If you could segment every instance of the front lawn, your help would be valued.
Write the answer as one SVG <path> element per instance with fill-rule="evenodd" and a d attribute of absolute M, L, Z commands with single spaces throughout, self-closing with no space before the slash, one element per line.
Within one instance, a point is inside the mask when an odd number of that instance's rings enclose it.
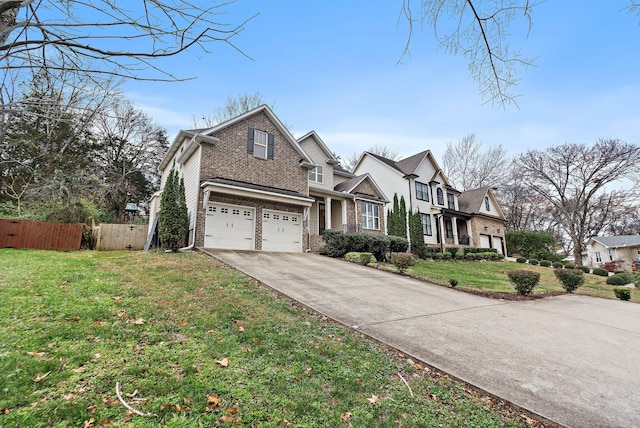
<path fill-rule="evenodd" d="M 463 289 L 516 294 L 516 292 L 507 275 L 507 271 L 523 269 L 535 271 L 540 273 L 540 282 L 532 293 L 546 293 L 565 292 L 553 272 L 553 268 L 537 266 L 506 261 L 418 261 L 416 265 L 406 270 L 410 274 L 441 285 L 449 285 L 449 279 L 456 279 L 458 283 L 457 288 Z M 613 286 L 606 284 L 606 278 L 592 274 L 585 274 L 585 284 L 577 290 L 575 294 L 582 294 L 612 299 L 616 298 L 613 291 Z M 631 301 L 640 302 L 640 296 L 638 290 L 631 290 Z M 393 265 L 385 264 L 385 268 L 394 269 Z"/>
<path fill-rule="evenodd" d="M 66 253 L 0 249 L 0 333 L 2 340 L 0 351 L 0 427 L 105 427 L 109 426 L 156 427 L 250 426 L 261 427 L 433 427 L 523 427 L 535 423 L 512 407 L 475 392 L 443 375 L 323 318 L 280 297 L 242 275 L 202 255 L 125 252 L 83 252 Z M 452 273 L 441 272 L 445 281 Z M 471 276 L 459 280 L 472 283 Z M 145 416 L 125 408 L 126 404 Z"/>

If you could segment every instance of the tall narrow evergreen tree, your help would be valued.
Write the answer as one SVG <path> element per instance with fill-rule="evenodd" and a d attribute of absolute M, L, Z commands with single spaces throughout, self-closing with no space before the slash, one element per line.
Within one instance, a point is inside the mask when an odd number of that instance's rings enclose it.
<path fill-rule="evenodd" d="M 393 210 L 388 211 L 387 220 L 387 235 L 396 236 L 407 238 L 407 217 L 405 201 L 402 195 L 399 200 L 397 193 L 394 193 Z"/>
<path fill-rule="evenodd" d="M 184 243 L 188 225 L 188 216 L 186 204 L 184 184 L 183 179 L 179 178 L 178 174 L 175 170 L 171 170 L 168 177 L 163 190 L 160 203 L 160 210 L 158 222 L 160 242 L 162 246 L 176 252 L 180 245 Z"/>
<path fill-rule="evenodd" d="M 399 210 L 397 218 L 398 226 L 398 236 L 406 238 L 407 236 L 407 214 L 405 201 L 403 196 L 401 195 L 399 205 Z"/>
<path fill-rule="evenodd" d="M 410 249 L 411 253 L 417 256 L 422 259 L 426 258 L 427 248 L 424 239 L 421 217 L 419 210 L 414 213 L 411 210 L 409 213 L 409 222 L 410 244 Z"/>

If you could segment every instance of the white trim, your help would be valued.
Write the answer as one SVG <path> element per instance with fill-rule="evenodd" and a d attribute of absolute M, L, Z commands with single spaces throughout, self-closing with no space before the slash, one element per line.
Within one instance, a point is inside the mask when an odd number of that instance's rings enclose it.
<path fill-rule="evenodd" d="M 299 206 L 310 207 L 315 200 L 311 198 L 280 194 L 275 192 L 271 192 L 257 189 L 252 189 L 226 184 L 206 181 L 201 184 L 201 187 L 205 190 L 214 191 L 225 194 L 248 197 L 256 199 L 267 200 L 286 203 Z"/>

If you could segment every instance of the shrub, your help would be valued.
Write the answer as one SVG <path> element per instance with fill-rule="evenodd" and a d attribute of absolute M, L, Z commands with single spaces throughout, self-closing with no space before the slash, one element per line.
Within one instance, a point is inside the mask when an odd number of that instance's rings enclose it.
<path fill-rule="evenodd" d="M 367 252 L 372 253 L 376 260 L 385 260 L 386 254 L 389 250 L 390 242 L 388 236 L 363 233 L 343 233 L 342 231 L 330 230 L 325 230 L 322 235 L 325 243 L 325 253 L 331 257 L 343 257 L 349 252 Z"/>
<path fill-rule="evenodd" d="M 576 269 L 580 269 L 581 270 L 585 273 L 590 273 L 591 269 L 588 267 L 583 265 L 580 265 L 576 266 Z"/>
<path fill-rule="evenodd" d="M 558 268 L 554 270 L 555 277 L 561 282 L 562 286 L 567 292 L 571 293 L 584 284 L 584 271 L 577 269 L 562 269 Z"/>
<path fill-rule="evenodd" d="M 509 278 L 517 292 L 522 295 L 527 295 L 531 293 L 533 289 L 538 283 L 540 279 L 540 273 L 527 270 L 513 270 L 506 273 Z"/>
<path fill-rule="evenodd" d="M 614 272 L 621 269 L 624 263 L 623 261 L 619 260 L 615 261 L 611 261 L 603 263 L 603 268 L 608 271 L 610 272 Z"/>
<path fill-rule="evenodd" d="M 575 265 L 571 263 L 566 263 L 562 266 L 566 269 L 575 269 Z"/>
<path fill-rule="evenodd" d="M 522 264 L 526 263 L 527 259 L 523 257 L 518 257 L 516 260 L 517 263 L 524 263 Z"/>
<path fill-rule="evenodd" d="M 434 260 L 443 260 L 444 258 L 444 254 L 442 253 L 435 253 L 431 256 L 433 256 Z"/>
<path fill-rule="evenodd" d="M 397 236 L 388 236 L 389 242 L 389 252 L 396 252 L 403 253 L 407 251 L 409 247 L 409 241 L 405 238 Z"/>
<path fill-rule="evenodd" d="M 453 289 L 454 288 L 458 285 L 458 280 L 456 279 L 451 279 L 450 278 L 449 283 Z"/>
<path fill-rule="evenodd" d="M 458 253 L 460 249 L 457 247 L 450 247 L 446 249 L 452 254 L 452 257 L 454 257 L 454 259 L 457 253 Z"/>
<path fill-rule="evenodd" d="M 476 259 L 476 255 L 473 253 L 468 253 L 465 255 L 465 259 L 470 260 L 474 260 Z"/>
<path fill-rule="evenodd" d="M 629 289 L 625 288 L 614 288 L 614 292 L 616 297 L 621 300 L 626 301 L 630 300 L 631 296 L 631 292 Z"/>
<path fill-rule="evenodd" d="M 461 260 L 465 258 L 465 253 L 462 251 L 460 251 L 456 253 L 454 257 L 457 259 Z"/>
<path fill-rule="evenodd" d="M 391 259 L 391 263 L 397 267 L 400 272 L 405 272 L 408 267 L 415 265 L 416 261 L 413 255 L 405 253 L 398 253 L 396 254 L 392 254 Z"/>
<path fill-rule="evenodd" d="M 344 256 L 345 260 L 350 261 L 348 262 L 358 263 L 362 264 L 366 266 L 370 263 L 374 263 L 377 261 L 372 253 L 366 252 L 349 252 Z"/>
<path fill-rule="evenodd" d="M 615 275 L 608 277 L 605 284 L 619 286 L 624 285 L 628 283 L 624 277 L 620 275 Z"/>
<path fill-rule="evenodd" d="M 561 262 L 553 262 L 552 264 L 553 268 L 563 268 L 563 263 Z"/>
<path fill-rule="evenodd" d="M 529 264 L 532 265 L 538 265 L 539 263 L 540 262 L 536 259 L 529 259 Z"/>
<path fill-rule="evenodd" d="M 452 258 L 452 253 L 448 251 L 446 251 L 442 253 L 443 259 L 447 260 Z"/>
<path fill-rule="evenodd" d="M 600 276 L 609 276 L 609 271 L 605 270 L 607 269 L 598 268 L 594 268 L 592 271 L 593 274 Z"/>
<path fill-rule="evenodd" d="M 543 260 L 539 262 L 540 266 L 546 267 L 550 267 L 552 264 L 552 262 L 547 260 Z"/>

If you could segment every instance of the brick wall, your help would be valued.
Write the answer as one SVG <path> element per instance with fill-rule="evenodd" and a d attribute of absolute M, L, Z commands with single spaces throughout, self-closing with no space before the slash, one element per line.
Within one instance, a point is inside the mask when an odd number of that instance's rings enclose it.
<path fill-rule="evenodd" d="M 500 237 L 504 239 L 504 221 L 497 219 L 493 219 L 477 216 L 473 216 L 470 220 L 472 242 L 474 247 L 480 247 L 480 234 L 486 235 L 490 235 L 493 237 Z M 485 226 L 488 229 L 485 231 Z"/>

